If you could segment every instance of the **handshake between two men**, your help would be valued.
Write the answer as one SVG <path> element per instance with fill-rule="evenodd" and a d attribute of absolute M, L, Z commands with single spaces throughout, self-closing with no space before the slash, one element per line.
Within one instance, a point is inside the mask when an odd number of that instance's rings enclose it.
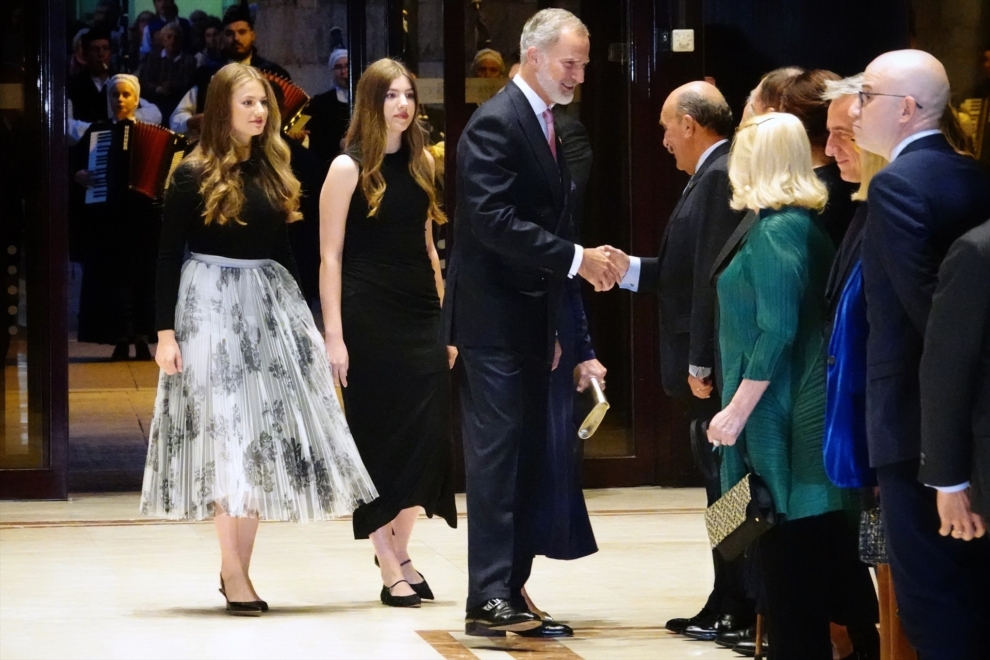
<path fill-rule="evenodd" d="M 577 273 L 592 285 L 596 291 L 607 291 L 620 283 L 628 270 L 630 262 L 629 256 L 620 249 L 606 245 L 595 248 L 585 248 L 580 266 Z"/>

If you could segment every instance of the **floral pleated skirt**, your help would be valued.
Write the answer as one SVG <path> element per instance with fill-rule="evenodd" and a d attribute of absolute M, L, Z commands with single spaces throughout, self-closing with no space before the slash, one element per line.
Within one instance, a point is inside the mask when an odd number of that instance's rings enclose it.
<path fill-rule="evenodd" d="M 175 320 L 176 337 L 181 353 L 184 370 L 172 376 L 161 373 L 150 434 L 140 509 L 143 514 L 162 518 L 202 520 L 214 516 L 218 504 L 230 516 L 290 521 L 325 520 L 352 513 L 360 504 L 374 500 L 378 494 L 361 460 L 336 396 L 323 340 L 292 276 L 281 265 L 269 260 L 239 260 L 196 254 L 183 266 Z"/>

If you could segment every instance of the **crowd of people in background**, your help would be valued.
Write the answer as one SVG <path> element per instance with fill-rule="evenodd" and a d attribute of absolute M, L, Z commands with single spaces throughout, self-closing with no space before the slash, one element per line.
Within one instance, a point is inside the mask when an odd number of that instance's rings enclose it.
<path fill-rule="evenodd" d="M 471 65 L 474 77 L 512 79 L 496 98 L 479 106 L 458 145 L 458 202 L 446 295 L 430 224 L 445 222 L 437 178 L 444 161 L 416 120 L 421 110 L 413 74 L 391 59 L 373 63 L 357 89 L 362 116 L 351 125 L 348 51 L 339 47 L 330 54 L 331 88 L 311 99 L 305 133 L 265 130 L 263 143 L 286 146 L 286 208 L 303 220 L 288 227 L 278 287 L 296 278 L 304 300 L 315 307 L 321 298 L 329 358 L 316 365 L 346 391 L 348 419 L 363 460 L 340 485 L 351 495 L 357 538 L 372 538 L 383 574 L 382 603 L 404 608 L 434 597 L 408 556 L 406 544 L 419 506 L 455 524 L 448 453 L 449 369 L 461 356 L 460 400 L 472 526 L 466 633 L 564 637 L 574 633 L 535 607 L 524 589 L 536 554 L 574 558 L 596 551 L 575 471 L 569 389 L 606 377 L 590 343 L 577 276 L 601 290 L 615 287 L 658 296 L 663 387 L 690 406 L 701 438 L 717 446 L 718 465 L 702 465 L 710 505 L 752 472 L 764 480 L 779 521 L 738 558 L 712 551 L 716 585 L 700 613 L 666 622 L 670 631 L 747 651 L 767 642 L 775 658 L 880 657 L 880 606 L 859 548 L 859 513 L 880 507 L 887 546 L 877 576 L 891 575 L 904 629 L 921 658 L 977 658 L 990 579 L 987 424 L 990 178 L 974 157 L 966 116 L 952 109 L 946 71 L 931 54 L 910 50 L 883 54 L 856 76 L 785 66 L 756 81 L 738 128 L 727 102 L 712 83 L 694 82 L 672 91 L 660 114 L 665 146 L 691 178 L 664 232 L 657 257 L 634 257 L 613 246 L 578 246 L 580 205 L 592 158 L 581 123 L 558 113 L 581 83 L 590 45 L 586 27 L 566 11 L 546 10 L 526 24 L 518 63 L 510 72 L 498 51 L 480 49 Z M 182 19 L 173 0 L 155 0 L 156 11 L 120 27 L 114 1 L 100 2 L 97 24 L 76 33 L 69 58 L 68 115 L 75 194 L 71 251 L 105 304 L 81 311 L 80 340 L 115 344 L 114 358 L 147 357 L 153 318 L 147 266 L 159 252 L 160 214 L 152 204 L 124 199 L 95 211 L 83 202 L 89 134 L 125 119 L 161 124 L 185 136 L 191 150 L 217 132 L 222 117 L 214 79 L 224 82 L 223 104 L 249 87 L 279 98 L 257 70 L 290 80 L 289 72 L 258 53 L 252 10 L 242 2 L 215 19 L 197 11 Z M 205 174 L 185 168 L 184 234 L 172 236 L 169 304 L 158 303 L 158 329 L 183 342 L 175 309 L 180 248 L 197 233 L 193 182 Z M 232 548 L 225 547 L 225 573 L 243 611 L 266 611 Z M 139 248 L 129 260 L 114 260 L 89 237 L 94 227 Z M 167 516 L 174 506 L 157 474 L 146 483 L 147 511 Z M 575 535 L 558 545 L 539 534 L 554 516 L 557 497 Z M 292 497 L 308 498 L 309 518 L 327 517 L 337 505 L 300 486 Z M 224 287 L 217 259 L 200 255 L 194 265 L 203 283 Z M 225 500 L 220 515 L 255 515 L 265 503 Z M 532 437 L 559 438 L 562 456 L 533 456 Z M 401 316 L 380 291 L 402 292 L 421 307 Z M 376 412 L 398 402 L 410 413 L 402 430 Z M 183 517 L 206 517 L 212 505 L 203 499 L 184 503 Z M 541 459 L 567 476 L 549 493 Z M 265 182 L 250 154 L 240 154 L 246 178 Z M 284 323 L 310 331 L 296 302 Z M 421 448 L 412 478 L 400 452 Z M 367 439 L 393 438 L 388 455 L 376 453 Z M 349 433 L 332 436 L 349 458 L 355 456 Z M 272 519 L 294 519 L 300 512 L 271 510 Z M 159 396 L 179 398 L 181 388 L 163 386 Z M 384 235 L 377 213 L 395 221 Z M 407 443 L 409 428 L 430 439 Z M 520 156 L 522 142 L 541 147 Z M 385 138 L 368 126 L 386 124 Z"/>

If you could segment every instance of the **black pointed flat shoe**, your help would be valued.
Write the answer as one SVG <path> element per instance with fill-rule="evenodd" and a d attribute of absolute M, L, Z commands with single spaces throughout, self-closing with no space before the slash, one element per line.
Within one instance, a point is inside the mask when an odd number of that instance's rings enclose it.
<path fill-rule="evenodd" d="M 258 600 L 256 601 L 250 601 L 250 602 L 259 606 L 262 612 L 268 612 L 270 608 L 267 602 L 263 600 Z M 220 585 L 219 592 L 226 598 L 225 588 L 222 576 L 221 574 L 220 579 Z"/>
<path fill-rule="evenodd" d="M 416 583 L 408 583 L 413 590 L 424 600 L 435 600 L 435 597 L 426 580 L 422 573 L 418 571 L 416 572 L 423 581 Z M 399 565 L 401 567 L 410 564 L 413 560 L 409 559 Z"/>
<path fill-rule="evenodd" d="M 397 585 L 404 582 L 408 585 L 409 583 L 405 580 L 400 580 L 388 587 L 383 585 L 380 597 L 382 604 L 392 607 L 417 608 L 421 606 L 421 596 L 417 593 L 404 596 L 394 596 L 390 591 Z"/>

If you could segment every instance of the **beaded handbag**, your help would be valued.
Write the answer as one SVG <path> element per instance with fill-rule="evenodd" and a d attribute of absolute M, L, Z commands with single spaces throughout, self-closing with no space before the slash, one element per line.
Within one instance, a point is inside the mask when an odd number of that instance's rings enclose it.
<path fill-rule="evenodd" d="M 872 565 L 888 563 L 883 525 L 880 508 L 876 507 L 861 512 L 859 530 L 859 555 L 862 562 Z"/>

